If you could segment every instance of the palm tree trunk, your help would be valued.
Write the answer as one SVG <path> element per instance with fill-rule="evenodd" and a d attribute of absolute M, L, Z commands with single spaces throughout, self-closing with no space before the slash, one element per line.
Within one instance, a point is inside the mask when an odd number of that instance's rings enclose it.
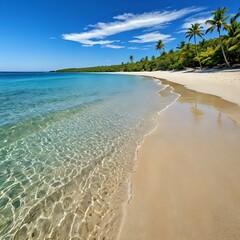
<path fill-rule="evenodd" d="M 202 69 L 202 67 L 199 56 L 196 42 L 196 38 L 194 35 L 194 39 L 196 51 L 198 60 L 199 61 L 200 69 Z"/>
<path fill-rule="evenodd" d="M 223 56 L 224 56 L 225 64 L 226 62 L 227 67 L 230 67 L 230 65 L 226 57 L 222 42 L 221 38 L 220 31 L 218 31 L 219 35 L 220 44 Z"/>

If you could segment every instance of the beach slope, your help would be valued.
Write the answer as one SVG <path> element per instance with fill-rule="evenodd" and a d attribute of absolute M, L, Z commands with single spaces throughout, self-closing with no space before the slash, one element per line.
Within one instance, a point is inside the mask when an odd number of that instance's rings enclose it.
<path fill-rule="evenodd" d="M 128 206 L 125 219 L 119 239 L 124 240 L 145 239 L 160 240 L 179 239 L 197 240 L 208 239 L 238 239 L 240 235 L 240 190 L 239 186 L 240 178 L 240 124 L 228 117 L 227 112 L 234 112 L 239 119 L 240 110 L 239 106 L 225 101 L 218 97 L 189 90 L 180 85 L 164 81 L 164 84 L 172 85 L 181 95 L 177 102 L 161 113 L 157 118 L 158 127 L 153 133 L 145 137 L 143 144 L 138 153 L 138 165 L 132 177 L 132 198 Z M 234 97 L 237 103 L 240 94 Z M 209 80 L 214 83 L 215 79 Z"/>

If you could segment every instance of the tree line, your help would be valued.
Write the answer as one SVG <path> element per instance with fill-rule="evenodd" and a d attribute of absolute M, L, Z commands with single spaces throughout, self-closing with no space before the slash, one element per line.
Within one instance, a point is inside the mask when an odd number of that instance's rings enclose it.
<path fill-rule="evenodd" d="M 132 54 L 129 58 L 130 62 L 107 66 L 102 66 L 83 68 L 76 68 L 57 70 L 60 72 L 106 72 L 129 71 L 143 71 L 166 70 L 181 70 L 187 68 L 200 68 L 225 67 L 229 67 L 233 65 L 238 66 L 240 65 L 240 23 L 238 19 L 240 16 L 240 8 L 235 15 L 227 15 L 228 8 L 225 7 L 219 8 L 211 13 L 212 18 L 206 21 L 205 25 L 209 26 L 204 34 L 203 27 L 198 23 L 192 24 L 190 28 L 187 29 L 186 36 L 189 42 L 181 41 L 177 46 L 175 50 L 171 48 L 167 53 L 165 50 L 163 41 L 159 40 L 154 48 L 161 52 L 159 57 L 152 56 L 150 60 L 147 56 L 138 61 L 134 62 L 134 58 Z M 218 37 L 216 38 L 212 38 L 208 40 L 204 39 L 204 36 L 213 32 L 213 31 L 217 31 Z M 224 29 L 226 34 L 222 34 Z M 194 43 L 190 43 L 192 39 Z"/>

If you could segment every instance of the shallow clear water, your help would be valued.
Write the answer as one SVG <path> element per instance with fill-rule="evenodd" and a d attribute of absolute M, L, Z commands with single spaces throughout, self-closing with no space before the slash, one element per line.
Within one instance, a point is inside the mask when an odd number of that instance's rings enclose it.
<path fill-rule="evenodd" d="M 123 203 L 127 201 L 128 179 L 134 167 L 134 159 L 136 148 L 141 142 L 144 135 L 154 127 L 153 116 L 176 99 L 176 95 L 169 93 L 161 96 L 157 93 L 164 87 L 148 78 L 120 75 L 72 73 L 0 73 L 0 239 L 112 239 L 116 238 L 123 215 Z"/>

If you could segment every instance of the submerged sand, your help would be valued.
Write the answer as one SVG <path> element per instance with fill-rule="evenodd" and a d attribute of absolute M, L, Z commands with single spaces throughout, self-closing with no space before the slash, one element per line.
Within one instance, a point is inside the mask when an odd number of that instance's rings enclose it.
<path fill-rule="evenodd" d="M 240 189 L 239 185 L 240 179 L 240 126 L 237 122 L 240 118 L 240 107 L 236 104 L 225 101 L 218 97 L 189 90 L 180 85 L 164 81 L 162 83 L 171 85 L 181 96 L 178 101 L 160 114 L 157 119 L 158 127 L 153 133 L 145 137 L 144 142 L 138 153 L 138 166 L 132 178 L 132 198 L 128 206 L 124 224 L 119 239 L 126 240 L 143 239 L 180 240 L 185 239 L 189 240 L 206 239 L 239 239 L 240 233 Z M 234 102 L 240 103 L 239 83 L 237 83 L 238 94 L 234 96 Z M 164 94 L 172 89 L 168 88 L 159 94 Z M 227 99 L 227 95 L 216 93 L 220 96 Z"/>

